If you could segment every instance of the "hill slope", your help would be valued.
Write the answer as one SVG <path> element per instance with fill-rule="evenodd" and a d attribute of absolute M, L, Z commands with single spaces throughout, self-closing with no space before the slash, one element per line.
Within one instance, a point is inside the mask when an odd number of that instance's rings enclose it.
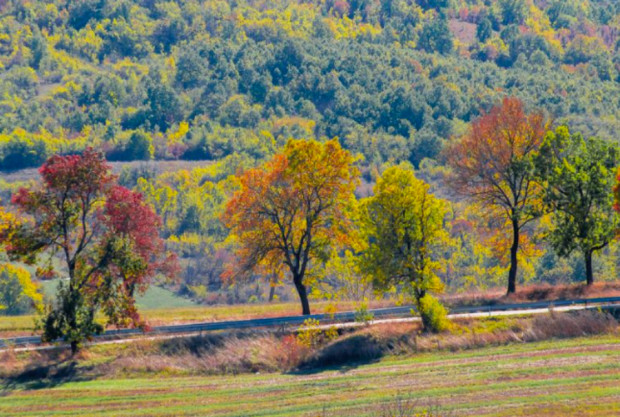
<path fill-rule="evenodd" d="M 409 160 L 417 164 L 422 158 L 435 156 L 445 140 L 463 131 L 464 125 L 507 93 L 518 96 L 581 131 L 612 139 L 620 126 L 619 51 L 620 3 L 612 0 L 500 0 L 491 2 L 478 0 L 355 0 L 301 1 L 139 0 L 29 1 L 7 0 L 0 3 L 0 170 L 38 165 L 50 153 L 72 151 L 94 143 L 107 151 L 110 159 L 217 159 L 235 152 L 261 159 L 289 137 L 338 136 L 348 148 L 363 153 L 368 161 Z"/>

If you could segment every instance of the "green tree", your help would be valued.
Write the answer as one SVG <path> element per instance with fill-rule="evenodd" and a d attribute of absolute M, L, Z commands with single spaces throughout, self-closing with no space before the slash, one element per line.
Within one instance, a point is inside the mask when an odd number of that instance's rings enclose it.
<path fill-rule="evenodd" d="M 614 200 L 612 189 L 615 182 L 615 175 L 618 164 L 618 149 L 616 145 L 594 138 L 584 139 L 581 134 L 571 134 L 566 126 L 560 126 L 553 132 L 548 133 L 541 147 L 536 163 L 539 174 L 547 185 L 544 200 L 550 210 L 553 222 L 553 226 L 549 234 L 551 243 L 559 256 L 567 257 L 576 249 L 583 253 L 586 270 L 586 281 L 589 286 L 593 283 L 592 255 L 605 247 L 614 239 L 619 224 L 618 217 L 613 208 Z"/>
<path fill-rule="evenodd" d="M 527 16 L 527 6 L 524 0 L 500 0 L 499 3 L 500 10 L 503 23 L 507 25 L 515 23 L 516 24 L 520 24 L 524 21 Z"/>
<path fill-rule="evenodd" d="M 443 54 L 449 54 L 453 49 L 453 42 L 452 33 L 449 28 L 446 19 L 437 16 L 436 18 L 426 23 L 423 27 L 421 32 L 420 32 L 418 44 L 419 48 L 429 53 L 436 52 Z"/>
<path fill-rule="evenodd" d="M 443 284 L 437 274 L 441 267 L 439 260 L 440 248 L 450 239 L 444 227 L 446 208 L 445 202 L 429 192 L 429 185 L 414 176 L 413 170 L 405 166 L 395 166 L 387 169 L 374 187 L 374 195 L 361 201 L 361 225 L 369 245 L 361 260 L 363 269 L 374 277 L 374 288 L 386 290 L 394 287 L 403 289 L 412 297 L 422 318 L 423 325 L 426 330 L 438 329 L 436 320 L 437 302 L 427 296 L 432 292 L 438 293 L 443 290 Z"/>
<path fill-rule="evenodd" d="M 490 21 L 490 20 L 485 18 L 478 24 L 476 32 L 477 39 L 482 43 L 486 42 L 492 35 L 492 25 Z"/>
<path fill-rule="evenodd" d="M 134 131 L 131 135 L 125 149 L 125 159 L 130 161 L 137 160 L 149 160 L 153 158 L 154 148 L 152 138 L 145 131 Z"/>

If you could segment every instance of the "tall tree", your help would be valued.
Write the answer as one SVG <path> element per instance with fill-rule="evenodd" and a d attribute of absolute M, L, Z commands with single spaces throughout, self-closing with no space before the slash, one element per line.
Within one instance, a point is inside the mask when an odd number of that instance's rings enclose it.
<path fill-rule="evenodd" d="M 553 132 L 548 132 L 536 161 L 539 174 L 546 183 L 545 202 L 548 206 L 553 220 L 553 227 L 550 233 L 550 239 L 554 248 L 560 256 L 567 256 L 576 249 L 583 253 L 586 269 L 586 281 L 589 286 L 594 282 L 592 263 L 593 254 L 607 246 L 614 238 L 619 224 L 618 217 L 613 208 L 614 201 L 613 188 L 618 161 L 618 149 L 616 145 L 596 138 L 584 139 L 580 133 L 571 135 L 567 126 L 560 126 Z"/>
<path fill-rule="evenodd" d="M 540 112 L 526 113 L 522 102 L 516 98 L 505 98 L 501 105 L 493 107 L 489 112 L 473 122 L 468 133 L 447 150 L 447 158 L 454 174 L 449 182 L 456 192 L 468 197 L 479 205 L 486 213 L 508 221 L 512 228 L 512 243 L 510 249 L 510 266 L 508 280 L 508 294 L 514 293 L 516 289 L 519 243 L 524 227 L 540 216 L 542 212 L 541 208 L 542 188 L 536 181 L 533 156 L 538 152 L 550 124 L 549 120 Z"/>
<path fill-rule="evenodd" d="M 140 195 L 117 185 L 115 177 L 100 153 L 87 149 L 82 155 L 52 156 L 40 169 L 41 183 L 31 188 L 22 188 L 13 197 L 13 202 L 24 217 L 5 237 L 4 244 L 10 258 L 37 265 L 40 255 L 59 256 L 64 266 L 60 273 L 69 276 L 66 284 L 61 281 L 56 302 L 48 307 L 44 323 L 44 339 L 52 341 L 64 336 L 75 353 L 83 340 L 104 329 L 95 321 L 96 312 L 104 312 L 110 324 L 142 326 L 135 304 L 135 293 L 144 290 L 157 273 L 172 270 L 167 268 L 174 265 L 174 259 L 165 259 L 163 242 L 158 235 L 159 219 L 143 201 Z"/>
<path fill-rule="evenodd" d="M 246 171 L 240 179 L 240 188 L 227 205 L 223 220 L 240 242 L 237 254 L 240 262 L 237 268 L 229 273 L 237 276 L 242 272 L 253 270 L 261 264 L 274 265 L 282 262 L 288 269 L 300 298 L 303 315 L 310 314 L 307 288 L 304 279 L 310 262 L 315 259 L 327 259 L 330 247 L 347 240 L 350 227 L 349 210 L 354 201 L 354 191 L 359 181 L 359 170 L 354 166 L 355 158 L 341 147 L 336 139 L 322 143 L 312 140 L 290 140 L 282 152 L 260 167 Z"/>
<path fill-rule="evenodd" d="M 429 292 L 440 292 L 444 287 L 437 274 L 441 267 L 438 257 L 438 249 L 446 243 L 449 237 L 443 226 L 446 213 L 446 207 L 444 202 L 429 192 L 429 185 L 415 177 L 411 169 L 398 166 L 388 168 L 378 180 L 374 190 L 374 195 L 363 200 L 361 207 L 361 216 L 363 228 L 370 245 L 362 258 L 363 268 L 374 277 L 374 283 L 377 288 L 386 289 L 395 286 L 402 288 L 411 295 L 421 315 L 425 330 L 433 329 L 431 312 L 425 310 L 425 298 Z"/>

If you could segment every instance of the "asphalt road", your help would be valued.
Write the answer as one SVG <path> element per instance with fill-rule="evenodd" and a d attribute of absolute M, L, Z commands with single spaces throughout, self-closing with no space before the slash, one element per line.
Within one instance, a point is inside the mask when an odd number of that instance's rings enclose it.
<path fill-rule="evenodd" d="M 198 334 L 211 331 L 271 328 L 280 328 L 285 329 L 302 325 L 305 320 L 309 318 L 318 320 L 322 323 L 336 324 L 341 327 L 355 325 L 355 312 L 340 312 L 332 315 L 328 314 L 316 314 L 308 316 L 292 316 L 243 320 L 209 322 L 155 327 L 146 332 L 139 329 L 128 329 L 108 330 L 104 334 L 94 337 L 91 343 L 96 344 L 100 342 L 117 343 L 139 336 L 150 338 L 164 338 L 177 336 Z M 475 317 L 501 315 L 533 314 L 545 312 L 552 308 L 559 311 L 583 309 L 595 307 L 607 307 L 620 306 L 620 297 L 546 301 L 541 302 L 478 306 L 457 307 L 450 310 L 450 317 Z M 402 318 L 411 315 L 412 306 L 395 307 L 369 310 L 374 316 L 373 323 L 419 320 L 414 317 Z M 38 346 L 42 344 L 40 336 L 29 336 L 13 338 L 0 339 L 0 349 L 14 347 Z"/>

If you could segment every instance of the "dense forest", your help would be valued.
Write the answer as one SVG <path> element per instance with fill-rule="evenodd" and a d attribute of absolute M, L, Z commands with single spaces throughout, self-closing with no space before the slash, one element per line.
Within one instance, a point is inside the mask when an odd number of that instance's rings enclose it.
<path fill-rule="evenodd" d="M 0 167 L 6 170 L 39 165 L 48 155 L 82 149 L 87 144 L 98 144 L 111 160 L 170 159 L 218 159 L 234 153 L 262 159 L 290 137 L 339 137 L 346 148 L 362 153 L 369 163 L 408 160 L 417 166 L 423 158 L 434 158 L 446 140 L 462 132 L 465 124 L 507 94 L 515 95 L 583 133 L 609 138 L 618 130 L 620 58 L 619 48 L 620 4 L 611 0 L 549 0 L 289 1 L 169 1 L 145 0 L 14 1 L 0 1 L 0 63 L 1 69 Z"/>
<path fill-rule="evenodd" d="M 410 163 L 418 176 L 431 184 L 434 193 L 451 201 L 445 212 L 452 244 L 444 246 L 441 279 L 451 289 L 458 290 L 503 285 L 508 267 L 504 227 L 452 193 L 445 183 L 450 173 L 444 150 L 467 131 L 471 123 L 509 95 L 521 99 L 529 111 L 542 110 L 555 126 L 568 125 L 570 131 L 616 143 L 620 125 L 620 2 L 611 0 L 284 0 L 201 1 L 120 0 L 40 1 L 0 0 L 0 170 L 6 172 L 40 166 L 50 155 L 75 153 L 92 146 L 104 152 L 109 161 L 208 161 L 192 168 L 162 171 L 155 162 L 128 165 L 119 172 L 119 183 L 140 192 L 162 219 L 162 231 L 167 247 L 179 255 L 182 269 L 178 291 L 205 302 L 242 301 L 269 297 L 265 288 L 280 283 L 275 274 L 264 277 L 265 287 L 224 283 L 220 277 L 231 255 L 228 231 L 221 219 L 226 201 L 239 186 L 238 174 L 269 159 L 291 139 L 338 139 L 343 148 L 360 157 L 361 182 L 356 195 L 367 196 L 387 164 Z M 524 233 L 519 281 L 570 282 L 583 280 L 584 267 L 578 255 L 561 258 L 541 238 L 547 221 L 541 217 L 540 225 Z M 332 293 L 324 288 L 348 288 L 347 298 L 365 297 L 366 289 L 349 290 L 352 277 L 358 278 L 352 252 L 346 252 L 315 268 L 323 279 L 311 286 L 319 296 Z M 618 275 L 617 244 L 611 244 L 595 257 L 594 267 L 602 279 Z M 20 184 L 0 179 L 0 196 L 5 203 Z"/>

